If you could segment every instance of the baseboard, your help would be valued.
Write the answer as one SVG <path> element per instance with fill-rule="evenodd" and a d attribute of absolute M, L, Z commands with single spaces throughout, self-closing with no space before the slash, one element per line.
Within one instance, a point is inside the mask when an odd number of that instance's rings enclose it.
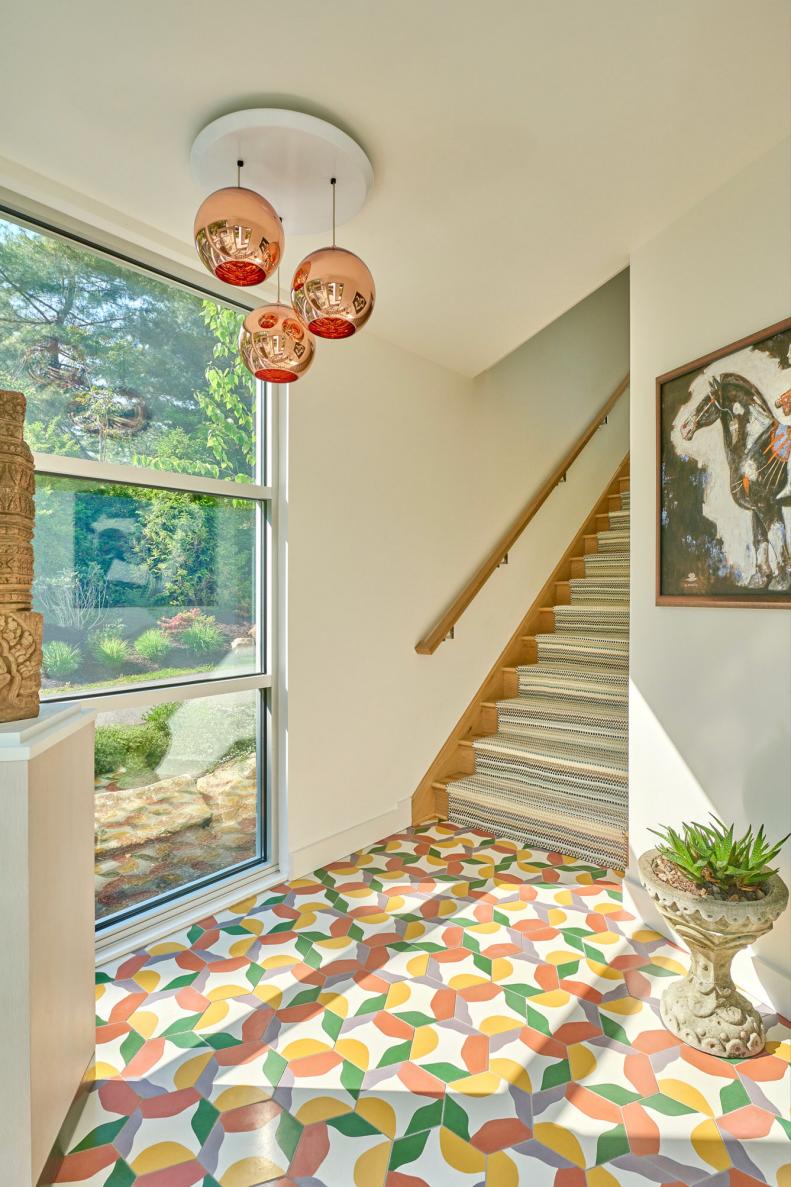
<path fill-rule="evenodd" d="M 786 1019 L 791 1019 L 791 974 L 753 949 L 749 948 L 736 956 L 733 966 L 734 979 L 740 988 L 759 1003 L 769 1007 Z M 654 902 L 642 886 L 631 869 L 624 878 L 624 906 L 646 922 L 648 926 L 686 951 L 684 943 L 667 923 L 658 911 Z"/>
<path fill-rule="evenodd" d="M 388 810 L 292 851 L 289 855 L 288 878 L 298 878 L 373 844 L 394 832 L 398 832 L 409 826 L 411 811 L 411 797 L 406 797 L 396 803 Z"/>

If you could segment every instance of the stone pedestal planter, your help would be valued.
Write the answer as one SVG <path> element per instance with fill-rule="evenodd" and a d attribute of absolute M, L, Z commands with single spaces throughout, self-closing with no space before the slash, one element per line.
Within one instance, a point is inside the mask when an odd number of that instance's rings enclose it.
<path fill-rule="evenodd" d="M 766 882 L 764 898 L 748 901 L 726 901 L 679 891 L 658 878 L 652 869 L 658 851 L 651 849 L 638 860 L 641 882 L 663 916 L 688 945 L 691 955 L 690 969 L 686 977 L 669 985 L 663 993 L 659 1009 L 665 1026 L 682 1041 L 702 1051 L 724 1057 L 743 1057 L 758 1054 L 765 1046 L 765 1033 L 761 1016 L 735 986 L 730 973 L 733 956 L 768 932 L 788 903 L 788 888 L 776 874 Z"/>

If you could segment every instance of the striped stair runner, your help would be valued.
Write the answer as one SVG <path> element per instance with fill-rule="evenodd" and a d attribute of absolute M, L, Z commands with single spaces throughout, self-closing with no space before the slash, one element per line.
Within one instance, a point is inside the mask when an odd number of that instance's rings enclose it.
<path fill-rule="evenodd" d="M 449 819 L 461 825 L 484 828 L 537 849 L 560 852 L 606 868 L 624 869 L 627 859 L 629 596 L 629 491 L 620 492 L 620 508 L 609 512 L 609 526 L 595 534 L 595 550 L 572 562 L 569 603 L 554 606 L 554 631 L 536 635 L 538 662 L 518 667 L 518 696 L 497 702 L 498 728 L 494 734 L 474 738 L 475 773 L 447 781 Z"/>

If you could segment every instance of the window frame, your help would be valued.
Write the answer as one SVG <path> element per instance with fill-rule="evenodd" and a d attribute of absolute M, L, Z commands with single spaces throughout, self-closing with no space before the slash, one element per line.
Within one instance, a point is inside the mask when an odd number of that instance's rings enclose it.
<path fill-rule="evenodd" d="M 257 853 L 255 858 L 96 921 L 97 963 L 114 958 L 167 933 L 206 909 L 213 911 L 276 883 L 281 876 L 278 863 L 279 809 L 285 797 L 286 716 L 285 575 L 286 539 L 286 464 L 288 412 L 288 389 L 256 381 L 256 452 L 254 474 L 245 482 L 39 452 L 33 453 L 36 474 L 245 499 L 255 503 L 255 594 L 257 631 L 257 671 L 251 674 L 186 677 L 45 698 L 42 703 L 73 704 L 100 712 L 137 705 L 196 699 L 250 690 L 258 693 L 258 808 Z M 261 303 L 262 296 L 238 290 L 236 300 L 218 287 L 208 285 L 202 274 L 110 236 L 85 232 L 83 225 L 62 213 L 44 210 L 20 195 L 10 204 L 0 198 L 0 216 L 35 232 L 80 245 L 92 253 L 243 313 Z"/>

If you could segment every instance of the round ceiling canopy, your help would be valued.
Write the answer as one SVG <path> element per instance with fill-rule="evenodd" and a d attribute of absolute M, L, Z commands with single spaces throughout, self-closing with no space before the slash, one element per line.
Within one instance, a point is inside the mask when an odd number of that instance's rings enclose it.
<path fill-rule="evenodd" d="M 241 184 L 265 196 L 282 218 L 286 232 L 294 234 L 316 233 L 329 230 L 332 224 L 332 200 L 330 178 L 336 177 L 336 224 L 348 222 L 362 208 L 373 180 L 372 164 L 362 148 L 347 134 L 326 121 L 303 113 L 277 108 L 255 108 L 227 114 L 207 125 L 198 135 L 191 149 L 191 167 L 194 178 L 206 193 L 234 184 L 237 174 L 237 161 L 242 160 Z"/>

